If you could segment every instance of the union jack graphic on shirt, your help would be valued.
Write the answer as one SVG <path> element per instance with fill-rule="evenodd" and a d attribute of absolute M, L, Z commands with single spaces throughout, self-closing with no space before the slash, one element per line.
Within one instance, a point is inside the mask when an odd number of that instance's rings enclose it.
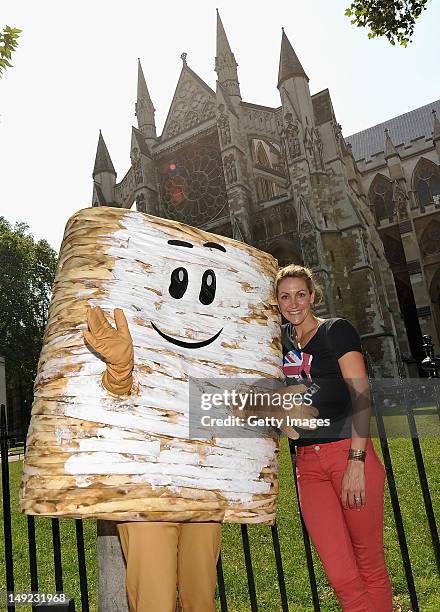
<path fill-rule="evenodd" d="M 309 380 L 311 380 L 310 372 L 313 355 L 293 349 L 284 356 L 283 363 L 283 371 L 286 377 L 292 378 L 296 378 L 300 380 L 304 378 L 304 376 Z"/>

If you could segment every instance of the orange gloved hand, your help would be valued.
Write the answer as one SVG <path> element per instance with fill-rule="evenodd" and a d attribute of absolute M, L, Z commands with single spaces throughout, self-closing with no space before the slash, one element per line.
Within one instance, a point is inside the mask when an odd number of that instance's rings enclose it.
<path fill-rule="evenodd" d="M 114 309 L 115 328 L 109 323 L 100 306 L 88 309 L 87 314 L 88 331 L 84 331 L 84 337 L 87 344 L 105 360 L 107 366 L 102 378 L 102 383 L 109 392 L 118 395 L 129 394 L 133 381 L 132 374 L 134 362 L 133 343 L 125 315 L 122 309 L 118 308 Z"/>

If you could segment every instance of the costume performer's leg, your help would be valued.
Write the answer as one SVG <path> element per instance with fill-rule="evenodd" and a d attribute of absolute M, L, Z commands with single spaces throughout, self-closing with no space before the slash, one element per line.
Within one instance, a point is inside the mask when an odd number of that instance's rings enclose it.
<path fill-rule="evenodd" d="M 180 532 L 178 558 L 178 578 L 179 600 L 181 612 L 215 612 L 215 604 L 214 599 L 217 579 L 216 566 L 220 550 L 221 536 L 221 523 L 183 523 Z"/>
<path fill-rule="evenodd" d="M 127 567 L 126 585 L 130 612 L 175 612 L 176 602 L 178 541 L 179 537 L 179 524 L 162 522 L 131 522 L 118 524 L 118 530 Z"/>
<path fill-rule="evenodd" d="M 320 557 L 329 580 L 335 591 L 344 612 L 379 612 L 371 602 L 365 585 L 358 568 L 349 531 L 346 524 L 340 498 L 333 483 L 335 464 L 337 464 L 339 472 L 345 468 L 348 454 L 336 446 L 340 442 L 318 446 L 303 447 L 298 449 L 297 466 L 298 484 L 302 514 L 311 539 Z M 354 514 L 357 510 L 351 510 Z"/>

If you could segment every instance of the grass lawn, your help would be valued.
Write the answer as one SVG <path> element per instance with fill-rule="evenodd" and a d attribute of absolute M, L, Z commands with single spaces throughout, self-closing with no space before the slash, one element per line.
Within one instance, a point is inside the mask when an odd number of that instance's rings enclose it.
<path fill-rule="evenodd" d="M 440 591 L 433 552 L 411 443 L 410 439 L 391 439 L 389 443 L 418 597 L 421 612 L 438 612 L 440 608 Z M 291 612 L 312 612 L 308 577 L 288 448 L 285 438 L 282 442 L 279 501 L 277 519 L 288 598 Z M 263 612 L 279 612 L 281 608 L 270 528 L 263 526 L 248 526 L 259 608 Z M 240 530 L 238 525 L 224 525 L 222 555 L 229 612 L 249 612 L 250 608 Z M 18 491 L 21 475 L 22 461 L 10 463 L 11 496 L 12 500 L 15 590 L 30 589 L 26 518 L 18 513 Z M 410 606 L 389 496 L 386 499 L 385 539 L 386 557 L 392 579 L 396 610 L 407 612 Z M 80 610 L 80 597 L 78 579 L 74 520 L 60 520 L 64 576 L 64 590 L 70 596 L 75 598 L 76 610 Z M 40 591 L 54 592 L 53 562 L 50 519 L 36 518 L 39 576 Z M 97 612 L 96 523 L 91 520 L 84 522 L 90 605 L 91 612 Z M 438 438 L 423 438 L 421 442 L 434 508 L 438 511 L 440 494 L 440 475 L 438 467 Z M 322 612 L 330 612 L 340 610 L 315 555 L 315 565 Z M 3 537 L 0 542 L 0 567 L 4 568 Z M 3 568 L 0 577 L 0 591 L 5 589 L 5 578 Z"/>

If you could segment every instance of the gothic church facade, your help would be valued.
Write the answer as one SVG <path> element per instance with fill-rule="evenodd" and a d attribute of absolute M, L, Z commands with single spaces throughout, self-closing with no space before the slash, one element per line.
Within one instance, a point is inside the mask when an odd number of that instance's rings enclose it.
<path fill-rule="evenodd" d="M 216 90 L 211 89 L 188 65 L 182 53 L 183 66 L 161 136 L 156 134 L 155 111 L 139 62 L 136 113 L 138 127 L 132 127 L 131 166 L 120 183 L 101 133 L 93 173 L 93 206 L 135 207 L 139 211 L 179 221 L 246 242 L 274 255 L 281 265 L 296 261 L 314 269 L 323 289 L 324 298 L 316 312 L 321 316 L 341 316 L 350 319 L 358 329 L 371 372 L 383 377 L 416 373 L 415 360 L 421 358 L 421 333 L 430 333 L 437 341 L 440 334 L 439 298 L 440 276 L 440 209 L 436 194 L 440 194 L 440 124 L 434 116 L 434 136 L 416 143 L 415 160 L 406 163 L 409 154 L 404 142 L 392 143 L 392 125 L 376 150 L 365 131 L 344 140 L 327 89 L 311 96 L 307 76 L 284 31 L 282 37 L 278 81 L 281 104 L 277 109 L 242 101 L 235 59 L 219 15 L 217 19 Z M 419 179 L 411 177 L 416 165 Z"/>

